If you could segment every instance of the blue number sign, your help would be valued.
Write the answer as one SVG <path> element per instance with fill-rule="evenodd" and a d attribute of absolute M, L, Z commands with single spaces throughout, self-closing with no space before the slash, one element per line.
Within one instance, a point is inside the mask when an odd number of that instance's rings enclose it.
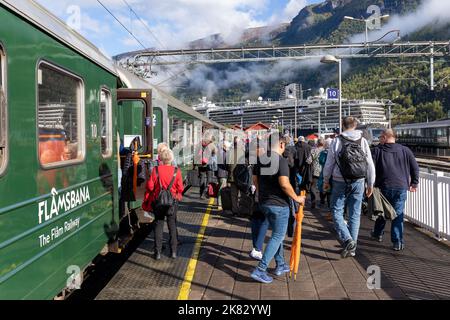
<path fill-rule="evenodd" d="M 334 88 L 331 88 L 327 89 L 327 99 L 331 100 L 332 99 L 339 99 L 339 90 Z"/>

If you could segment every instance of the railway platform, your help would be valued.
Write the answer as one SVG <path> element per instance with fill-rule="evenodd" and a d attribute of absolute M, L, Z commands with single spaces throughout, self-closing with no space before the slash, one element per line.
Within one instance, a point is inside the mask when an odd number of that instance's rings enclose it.
<path fill-rule="evenodd" d="M 149 233 L 95 298 L 99 300 L 134 299 L 166 300 L 170 299 L 193 300 L 320 300 L 328 299 L 349 300 L 407 300 L 450 299 L 450 248 L 425 234 L 411 224 L 405 223 L 406 250 L 399 252 L 392 251 L 388 229 L 383 244 L 370 239 L 369 235 L 373 222 L 367 216 L 362 216 L 358 249 L 356 258 L 341 259 L 339 253 L 340 246 L 333 231 L 332 223 L 325 219 L 326 211 L 321 209 L 305 210 L 305 218 L 303 222 L 302 253 L 296 282 L 287 276 L 274 278 L 273 284 L 260 284 L 250 278 L 250 273 L 258 263 L 248 256 L 252 248 L 249 219 L 218 214 L 212 202 L 198 199 L 198 192 L 194 189 L 185 196 L 178 215 L 179 241 L 179 257 L 175 260 L 168 257 L 168 248 L 161 261 L 153 260 L 153 232 Z M 381 273 L 380 289 L 368 289 L 367 284 L 368 266 L 379 266 Z M 287 237 L 285 243 L 285 257 L 289 260 L 291 239 Z"/>

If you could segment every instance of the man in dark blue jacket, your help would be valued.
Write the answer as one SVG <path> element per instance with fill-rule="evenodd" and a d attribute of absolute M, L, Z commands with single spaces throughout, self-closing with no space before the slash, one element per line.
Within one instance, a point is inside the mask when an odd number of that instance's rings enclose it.
<path fill-rule="evenodd" d="M 394 251 L 399 251 L 404 249 L 403 231 L 404 209 L 408 191 L 412 192 L 416 192 L 419 182 L 419 167 L 414 155 L 409 148 L 396 143 L 396 136 L 393 130 L 389 129 L 384 131 L 385 143 L 373 149 L 373 159 L 376 170 L 376 176 L 375 187 L 378 187 L 394 208 L 397 214 L 397 218 L 392 221 L 391 232 L 391 239 Z M 370 235 L 381 243 L 386 221 L 382 216 L 376 220 L 374 229 Z"/>

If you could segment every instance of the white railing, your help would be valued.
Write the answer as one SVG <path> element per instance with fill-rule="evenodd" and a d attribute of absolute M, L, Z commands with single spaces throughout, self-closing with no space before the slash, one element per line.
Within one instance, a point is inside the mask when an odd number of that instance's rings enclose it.
<path fill-rule="evenodd" d="M 450 240 L 450 177 L 444 176 L 443 172 L 436 172 L 432 173 L 420 172 L 420 181 L 417 193 L 408 193 L 405 211 L 405 218 L 411 222 L 435 234 L 437 238 Z"/>

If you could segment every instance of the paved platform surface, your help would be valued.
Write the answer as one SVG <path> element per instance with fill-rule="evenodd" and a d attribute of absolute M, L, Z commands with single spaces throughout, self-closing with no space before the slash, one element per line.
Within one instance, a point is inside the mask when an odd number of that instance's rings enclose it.
<path fill-rule="evenodd" d="M 406 224 L 405 233 L 406 249 L 402 252 L 392 252 L 389 232 L 386 232 L 384 243 L 373 242 L 369 235 L 374 222 L 363 215 L 357 254 L 355 258 L 340 259 L 340 246 L 335 236 L 332 223 L 325 219 L 326 210 L 305 211 L 303 226 L 302 256 L 296 282 L 286 276 L 276 278 L 272 284 L 258 284 L 249 275 L 258 263 L 248 256 L 252 248 L 249 219 L 215 215 L 211 218 L 207 231 L 207 237 L 202 247 L 189 299 L 237 299 L 262 300 L 289 299 L 293 300 L 342 299 L 374 300 L 409 299 L 450 299 L 450 249 L 418 231 L 410 224 Z M 367 288 L 367 268 L 372 265 L 380 266 L 381 273 L 381 289 L 371 290 Z M 291 239 L 286 237 L 285 246 L 285 258 L 289 262 Z"/>
<path fill-rule="evenodd" d="M 181 243 L 178 248 L 178 258 L 174 260 L 169 257 L 169 245 L 163 245 L 162 259 L 159 261 L 154 260 L 153 256 L 154 250 L 154 236 L 152 231 L 141 244 L 138 248 L 129 258 L 102 291 L 96 297 L 97 300 L 172 300 L 177 299 L 180 287 L 183 282 L 188 263 L 191 257 L 197 236 L 203 218 L 207 207 L 207 201 L 198 199 L 198 194 L 193 187 L 193 191 L 187 194 L 180 205 L 177 218 L 178 220 L 178 226 L 179 240 Z M 168 241 L 168 232 L 167 225 L 165 225 L 164 240 Z"/>
<path fill-rule="evenodd" d="M 353 258 L 341 259 L 339 253 L 340 247 L 334 233 L 332 223 L 324 219 L 326 211 L 318 209 L 310 211 L 306 210 L 303 224 L 302 251 L 299 273 L 296 282 L 286 276 L 276 278 L 272 284 L 258 284 L 250 278 L 250 273 L 258 263 L 248 256 L 252 248 L 249 219 L 237 218 L 212 210 L 200 251 L 189 295 L 190 300 L 232 299 L 247 300 L 264 300 L 289 299 L 293 300 L 344 299 L 396 299 L 450 299 L 450 248 L 416 230 L 412 225 L 406 224 L 405 233 L 406 249 L 402 252 L 391 251 L 390 236 L 387 229 L 384 243 L 373 242 L 368 236 L 374 222 L 363 216 L 362 221 L 357 256 Z M 181 203 L 178 218 L 179 237 L 183 244 L 179 248 L 179 258 L 175 260 L 169 258 L 167 248 L 161 261 L 154 261 L 153 256 L 153 233 L 150 234 L 95 299 L 177 299 L 207 206 L 207 201 L 198 199 L 198 194 L 194 188 Z M 371 290 L 366 286 L 367 268 L 373 264 L 381 268 L 381 289 Z M 291 239 L 287 237 L 285 243 L 285 256 L 288 262 L 290 254 Z M 169 237 L 165 228 L 165 238 Z"/>

